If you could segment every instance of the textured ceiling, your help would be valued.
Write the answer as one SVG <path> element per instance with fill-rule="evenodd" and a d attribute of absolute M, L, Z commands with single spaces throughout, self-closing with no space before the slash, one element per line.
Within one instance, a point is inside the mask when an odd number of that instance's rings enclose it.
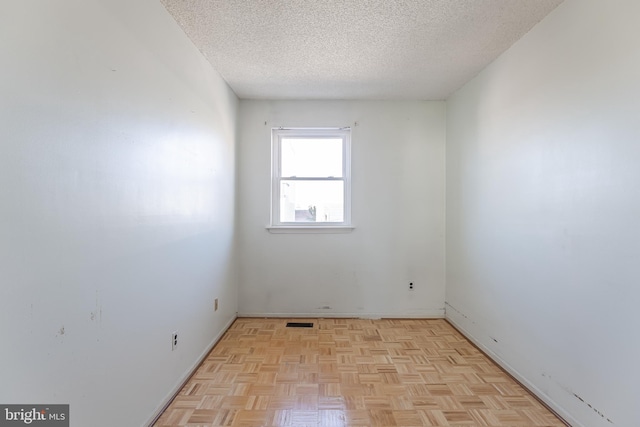
<path fill-rule="evenodd" d="M 435 100 L 444 99 L 472 78 L 558 5 L 563 0 L 161 0 L 194 43 L 240 98 L 269 99 L 406 99 Z"/>

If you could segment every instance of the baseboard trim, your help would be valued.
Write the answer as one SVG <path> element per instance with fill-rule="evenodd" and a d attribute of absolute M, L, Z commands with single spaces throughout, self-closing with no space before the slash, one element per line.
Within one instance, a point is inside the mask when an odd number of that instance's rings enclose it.
<path fill-rule="evenodd" d="M 576 420 L 562 408 L 557 405 L 552 401 L 537 387 L 529 381 L 508 363 L 487 347 L 478 340 L 463 327 L 449 316 L 445 316 L 445 320 L 455 329 L 473 344 L 479 350 L 495 363 L 507 374 L 528 391 L 543 405 L 564 423 L 569 427 L 585 427 Z"/>
<path fill-rule="evenodd" d="M 350 318 L 373 319 L 430 319 L 445 318 L 444 308 L 443 309 L 430 310 L 413 313 L 340 313 L 265 313 L 243 312 L 238 313 L 238 318 L 327 318 Z"/>
<path fill-rule="evenodd" d="M 215 346 L 235 321 L 238 317 L 234 315 L 214 338 L 201 354 L 194 364 L 189 368 L 183 377 L 179 380 L 177 384 L 154 412 L 145 426 L 149 427 L 153 427 L 153 426 L 182 389 L 193 376 L 200 366 L 209 355 Z"/>

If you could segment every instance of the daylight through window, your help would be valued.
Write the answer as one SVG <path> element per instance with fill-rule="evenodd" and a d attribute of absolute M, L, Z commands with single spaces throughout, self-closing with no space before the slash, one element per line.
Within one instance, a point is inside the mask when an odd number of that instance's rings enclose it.
<path fill-rule="evenodd" d="M 306 129 L 274 129 L 272 137 L 272 226 L 331 226 L 350 225 L 350 129 Z"/>

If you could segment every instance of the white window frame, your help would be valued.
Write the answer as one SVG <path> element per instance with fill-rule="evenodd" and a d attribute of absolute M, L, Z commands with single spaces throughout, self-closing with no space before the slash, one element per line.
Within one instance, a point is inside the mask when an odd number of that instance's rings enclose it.
<path fill-rule="evenodd" d="M 272 232 L 347 232 L 353 229 L 351 222 L 351 128 L 272 128 L 272 150 L 271 209 L 271 224 L 267 228 Z M 282 180 L 319 181 L 342 181 L 344 185 L 344 209 L 342 222 L 280 222 L 280 192 Z M 281 175 L 281 142 L 283 137 L 292 138 L 338 138 L 342 139 L 342 177 L 286 177 Z"/>

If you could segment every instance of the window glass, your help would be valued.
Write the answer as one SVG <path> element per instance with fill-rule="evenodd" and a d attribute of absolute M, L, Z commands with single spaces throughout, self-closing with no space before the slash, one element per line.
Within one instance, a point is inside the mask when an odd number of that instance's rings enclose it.
<path fill-rule="evenodd" d="M 280 222 L 336 222 L 340 223 L 344 221 L 344 181 L 300 181 L 282 180 L 280 195 Z"/>
<path fill-rule="evenodd" d="M 281 139 L 281 175 L 283 178 L 288 177 L 342 177 L 342 150 L 343 140 L 340 138 L 285 138 Z"/>
<path fill-rule="evenodd" d="M 284 129 L 273 129 L 272 138 L 272 184 L 271 217 L 272 226 L 320 226 L 324 225 L 339 226 L 350 226 L 350 128 L 317 129 Z"/>

